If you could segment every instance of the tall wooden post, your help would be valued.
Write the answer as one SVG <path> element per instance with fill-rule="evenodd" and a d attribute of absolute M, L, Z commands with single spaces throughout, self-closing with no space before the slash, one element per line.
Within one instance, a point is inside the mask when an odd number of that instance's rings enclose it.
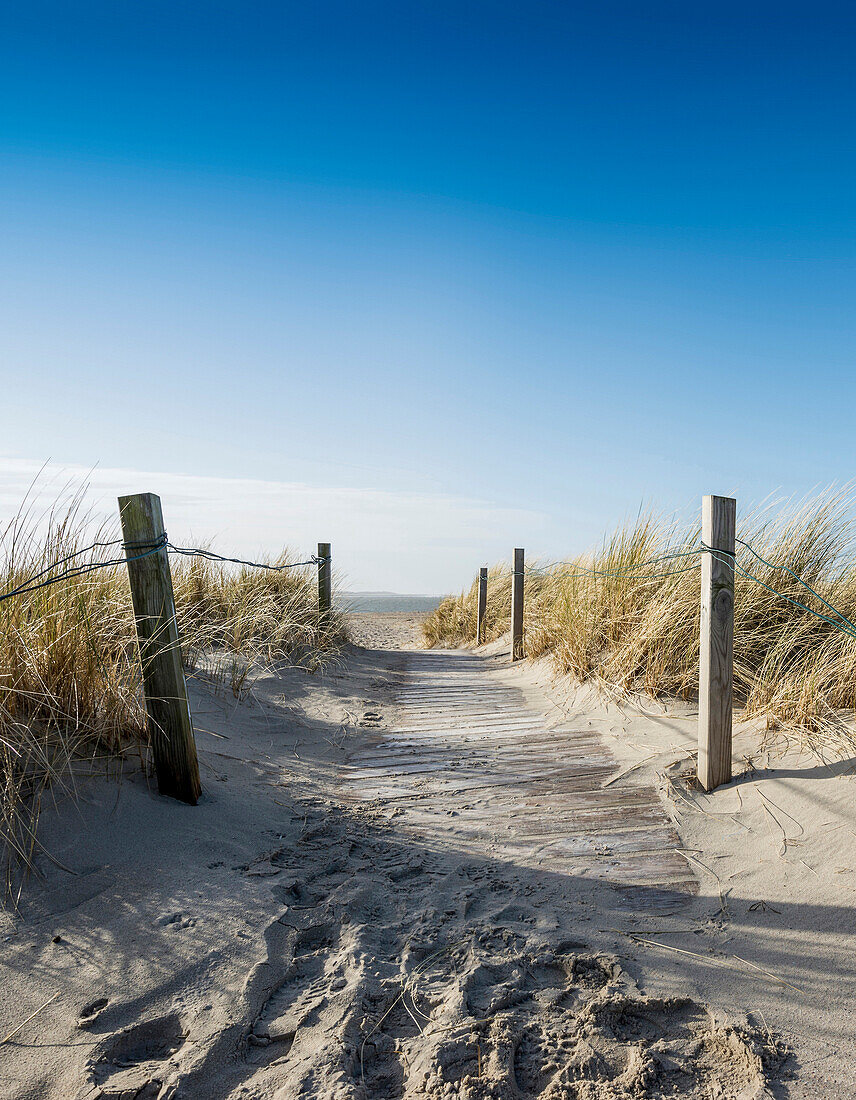
<path fill-rule="evenodd" d="M 140 654 L 149 733 L 159 792 L 195 805 L 201 792 L 197 755 L 182 663 L 173 590 L 160 497 L 149 493 L 120 497 L 119 506 Z"/>
<path fill-rule="evenodd" d="M 704 496 L 702 511 L 702 544 L 711 549 L 702 551 L 699 710 L 698 780 L 704 789 L 709 792 L 732 777 L 733 622 L 734 612 L 734 571 L 736 504 L 735 499 L 716 496 Z"/>
<path fill-rule="evenodd" d="M 512 662 L 523 658 L 524 654 L 523 625 L 524 599 L 524 564 L 525 558 L 524 549 L 515 547 L 513 556 L 512 589 L 512 608 L 511 623 L 512 629 L 511 656 Z"/>
<path fill-rule="evenodd" d="M 318 562 L 318 606 L 320 613 L 330 612 L 332 605 L 332 580 L 331 543 L 319 543 L 317 552 Z"/>
<path fill-rule="evenodd" d="M 477 626 L 476 639 L 477 645 L 483 644 L 485 631 L 485 618 L 487 595 L 488 567 L 481 567 L 479 573 L 478 584 L 477 607 Z"/>

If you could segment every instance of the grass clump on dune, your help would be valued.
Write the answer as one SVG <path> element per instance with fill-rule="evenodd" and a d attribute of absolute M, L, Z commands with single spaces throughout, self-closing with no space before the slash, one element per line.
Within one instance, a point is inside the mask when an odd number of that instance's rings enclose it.
<path fill-rule="evenodd" d="M 831 618 L 836 617 L 797 580 L 801 578 L 851 622 L 856 624 L 856 560 L 853 555 L 856 530 L 852 498 L 829 494 L 773 517 L 767 509 L 738 520 L 738 536 L 770 564 L 764 564 L 738 543 L 737 563 L 756 579 L 735 573 L 734 693 L 745 718 L 764 716 L 769 728 L 799 729 L 813 744 L 856 749 L 856 739 L 840 719 L 856 705 L 856 639 L 843 622 L 844 631 L 782 597 L 787 597 Z M 527 656 L 550 655 L 557 668 L 618 698 L 641 692 L 654 696 L 697 697 L 698 685 L 700 574 L 700 529 L 681 529 L 650 514 L 616 531 L 595 553 L 527 573 L 524 624 Z M 459 596 L 447 598 L 423 624 L 423 636 L 428 646 L 469 644 L 475 639 L 477 583 Z M 494 641 L 510 629 L 511 576 L 507 566 L 489 571 L 485 638 Z"/>
<path fill-rule="evenodd" d="M 213 670 L 218 677 L 227 677 L 234 695 L 240 696 L 254 667 L 283 659 L 312 668 L 325 663 L 345 641 L 344 620 L 337 612 L 320 615 L 317 606 L 317 578 L 315 566 L 291 568 L 277 572 L 243 566 L 237 569 L 203 558 L 172 558 L 172 574 L 180 633 L 187 667 Z M 296 559 L 286 551 L 276 558 L 260 563 L 283 567 Z"/>
<path fill-rule="evenodd" d="M 71 784 L 75 765 L 84 760 L 108 766 L 110 761 L 134 752 L 145 754 L 147 737 L 138 650 L 125 563 L 94 569 L 0 602 L 0 844 L 6 852 L 6 892 L 11 889 L 16 867 L 29 866 L 38 847 L 37 824 L 42 802 L 52 788 Z M 315 568 L 301 567 L 277 573 L 192 558 L 172 557 L 171 564 L 185 667 L 242 695 L 254 666 L 283 659 L 312 667 L 331 658 L 345 637 L 341 616 L 318 614 Z M 115 541 L 117 530 L 95 529 L 82 512 L 80 494 L 67 507 L 39 520 L 22 510 L 0 535 L 0 592 L 8 592 L 39 573 L 48 581 L 64 570 L 59 564 L 74 555 L 69 565 L 85 567 L 122 557 L 122 545 L 91 545 Z M 284 554 L 274 564 L 284 564 L 290 559 Z"/>

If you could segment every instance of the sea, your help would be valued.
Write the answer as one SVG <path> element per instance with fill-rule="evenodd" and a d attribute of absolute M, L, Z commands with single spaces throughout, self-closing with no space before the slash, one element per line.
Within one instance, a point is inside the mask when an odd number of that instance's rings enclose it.
<path fill-rule="evenodd" d="M 444 597 L 419 594 L 407 594 L 380 592 L 343 592 L 335 594 L 334 603 L 339 609 L 351 612 L 395 612 L 417 614 L 428 614 L 436 608 Z"/>

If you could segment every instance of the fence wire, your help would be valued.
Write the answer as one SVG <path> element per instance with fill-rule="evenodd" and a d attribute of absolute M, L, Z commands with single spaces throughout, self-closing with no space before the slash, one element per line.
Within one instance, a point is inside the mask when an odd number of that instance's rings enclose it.
<path fill-rule="evenodd" d="M 221 555 L 206 548 L 178 546 L 169 541 L 165 531 L 154 543 L 128 543 L 121 539 L 95 542 L 62 558 L 36 573 L 14 588 L 0 595 L 0 602 L 88 574 L 103 568 L 112 568 L 145 558 L 165 548 L 168 554 L 238 565 L 247 568 L 279 573 L 291 569 L 322 564 L 331 560 L 330 556 L 313 555 L 303 561 L 274 564 Z M 640 576 L 640 571 L 667 561 L 690 558 L 707 552 L 733 568 L 738 575 L 761 586 L 777 598 L 784 600 L 856 639 L 856 624 L 819 593 L 790 567 L 768 561 L 747 541 L 737 538 L 736 542 L 766 568 L 787 573 L 830 611 L 836 618 L 825 615 L 787 593 L 783 593 L 756 576 L 738 561 L 735 555 L 702 544 L 693 550 L 676 551 L 629 564 L 624 569 L 606 570 L 586 567 L 579 562 L 560 560 L 524 570 L 526 576 L 546 576 L 551 571 L 566 566 L 574 567 L 575 572 L 562 574 L 563 579 L 571 580 L 595 577 L 615 579 L 625 577 L 642 581 L 656 580 L 691 572 L 700 566 L 701 560 L 676 568 Z M 48 575 L 91 551 L 122 545 L 125 552 L 123 556 L 72 566 L 53 576 Z M 129 555 L 127 550 L 142 549 L 140 553 Z"/>
<path fill-rule="evenodd" d="M 65 556 L 34 574 L 9 591 L 0 594 L 0 603 L 17 596 L 21 596 L 58 583 L 74 579 L 105 568 L 113 568 L 146 558 L 164 549 L 170 554 L 241 565 L 245 567 L 275 572 L 324 563 L 331 560 L 331 556 L 321 557 L 314 555 L 304 561 L 284 563 L 278 565 L 224 556 L 203 548 L 177 546 L 170 542 L 165 531 L 155 542 L 129 543 L 121 539 L 96 542 Z M 47 576 L 69 563 L 95 550 L 120 545 L 126 553 L 122 556 L 70 566 L 53 576 Z M 128 550 L 137 550 L 141 553 L 128 554 Z"/>
<path fill-rule="evenodd" d="M 736 542 L 767 568 L 787 573 L 838 618 L 833 618 L 818 611 L 794 597 L 775 588 L 759 578 L 737 560 L 736 555 L 710 547 L 702 542 L 695 550 L 675 551 L 630 564 L 621 569 L 607 570 L 586 567 L 577 561 L 559 560 L 535 567 L 526 567 L 525 574 L 530 577 L 544 577 L 551 571 L 566 566 L 572 567 L 576 572 L 561 574 L 562 579 L 572 580 L 585 579 L 589 577 L 626 578 L 641 581 L 657 580 L 693 571 L 701 565 L 701 560 L 679 568 L 642 575 L 640 571 L 663 562 L 678 559 L 684 559 L 707 553 L 733 568 L 738 575 L 759 585 L 775 596 L 826 622 L 841 632 L 856 639 L 856 624 L 818 592 L 795 571 L 788 566 L 767 561 L 748 541 L 737 538 Z"/>
<path fill-rule="evenodd" d="M 278 572 L 303 566 L 316 565 L 332 560 L 329 556 L 321 557 L 314 555 L 304 561 L 276 565 L 223 556 L 203 548 L 195 548 L 179 547 L 169 542 L 167 544 L 169 553 L 182 556 L 202 558 L 206 560 L 226 562 L 273 572 Z"/>

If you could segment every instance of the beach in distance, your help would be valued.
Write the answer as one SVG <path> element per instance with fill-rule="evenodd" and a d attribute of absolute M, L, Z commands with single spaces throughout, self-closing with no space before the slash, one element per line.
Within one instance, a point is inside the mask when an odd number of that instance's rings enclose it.
<path fill-rule="evenodd" d="M 384 613 L 395 612 L 427 615 L 434 611 L 443 599 L 443 595 L 406 594 L 390 592 L 341 592 L 336 595 L 334 602 L 339 609 L 350 612 Z"/>

